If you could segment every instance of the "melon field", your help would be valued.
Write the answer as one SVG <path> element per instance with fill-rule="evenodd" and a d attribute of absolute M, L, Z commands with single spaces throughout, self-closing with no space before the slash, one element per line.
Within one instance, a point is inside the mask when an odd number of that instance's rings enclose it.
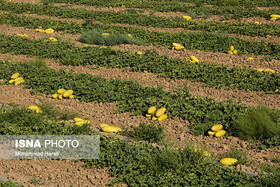
<path fill-rule="evenodd" d="M 69 187 L 88 186 L 232 186 L 277 187 L 280 183 L 280 0 L 274 0 L 22 0 L 0 0 L 0 135 L 96 135 L 100 137 L 100 159 L 0 159 L 0 186 L 65 186 Z"/>

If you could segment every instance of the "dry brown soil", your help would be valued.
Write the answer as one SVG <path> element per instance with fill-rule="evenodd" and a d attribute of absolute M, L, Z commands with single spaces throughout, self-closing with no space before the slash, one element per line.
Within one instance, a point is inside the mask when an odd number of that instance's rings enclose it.
<path fill-rule="evenodd" d="M 17 160 L 12 160 L 0 160 L 0 175 L 10 180 L 16 181 L 16 183 L 26 186 L 44 186 L 48 187 L 61 186 L 68 186 L 72 185 L 76 187 L 81 186 L 108 186 L 110 182 L 116 178 L 111 176 L 110 168 L 86 168 L 82 167 L 84 162 L 76 162 L 73 160 L 42 160 Z M 120 184 L 116 186 L 127 186 L 124 184 Z"/>

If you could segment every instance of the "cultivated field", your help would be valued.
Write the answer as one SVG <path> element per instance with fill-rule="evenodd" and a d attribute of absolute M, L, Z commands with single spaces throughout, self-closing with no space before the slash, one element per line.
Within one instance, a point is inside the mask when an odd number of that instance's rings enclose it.
<path fill-rule="evenodd" d="M 100 159 L 88 160 L 14 159 L 0 159 L 0 186 L 110 186 L 279 186 L 280 182 L 280 11 L 280 0 L 96 0 L 0 0 L 0 135 L 100 135 Z"/>

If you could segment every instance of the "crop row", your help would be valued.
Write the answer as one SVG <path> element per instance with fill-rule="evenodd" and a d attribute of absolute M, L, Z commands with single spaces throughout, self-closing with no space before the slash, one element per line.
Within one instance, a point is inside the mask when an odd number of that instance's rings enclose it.
<path fill-rule="evenodd" d="M 168 108 L 167 115 L 171 117 L 177 116 L 183 119 L 197 122 L 221 122 L 225 123 L 227 128 L 233 119 L 248 108 L 232 101 L 218 102 L 210 98 L 192 96 L 187 89 L 175 90 L 172 92 L 165 92 L 160 88 L 156 88 L 144 87 L 130 81 L 122 81 L 118 79 L 106 79 L 93 75 L 68 72 L 64 70 L 57 71 L 50 68 L 41 68 L 32 64 L 8 63 L 0 63 L 0 78 L 9 80 L 12 73 L 19 72 L 24 79 L 26 84 L 25 88 L 32 88 L 32 93 L 40 92 L 41 93 L 51 95 L 57 92 L 58 89 L 62 88 L 74 90 L 76 99 L 87 102 L 91 102 L 95 101 L 102 102 L 119 102 L 117 107 L 119 112 L 130 112 L 134 115 L 144 115 L 149 107 L 151 105 Z"/>
<path fill-rule="evenodd" d="M 58 89 L 62 88 L 74 90 L 76 99 L 87 102 L 117 102 L 116 112 L 130 112 L 134 115 L 144 115 L 150 106 L 164 107 L 169 109 L 167 111 L 167 116 L 172 117 L 176 116 L 186 120 L 189 120 L 192 124 L 191 128 L 201 128 L 199 133 L 204 134 L 213 124 L 222 123 L 229 135 L 236 135 L 234 128 L 236 126 L 235 122 L 247 111 L 254 108 L 244 106 L 231 100 L 219 102 L 207 97 L 202 97 L 192 96 L 186 88 L 182 89 L 165 92 L 160 88 L 156 88 L 144 87 L 130 81 L 122 81 L 118 79 L 106 79 L 93 75 L 68 72 L 64 70 L 57 71 L 44 66 L 41 61 L 29 64 L 14 64 L 8 63 L 0 64 L 0 78 L 9 80 L 11 74 L 18 72 L 24 79 L 26 84 L 25 88 L 32 88 L 32 93 L 43 93 L 49 95 L 56 93 Z M 279 139 L 276 132 L 276 137 L 273 135 L 261 138 L 260 142 L 263 146 L 267 146 L 271 147 L 279 145 Z M 279 110 L 265 109 L 274 115 L 279 113 Z"/>
<path fill-rule="evenodd" d="M 226 86 L 234 88 L 262 91 L 274 91 L 280 87 L 280 74 L 261 72 L 248 68 L 241 67 L 233 68 L 226 66 L 221 66 L 216 64 L 202 63 L 190 63 L 185 60 L 182 60 L 159 55 L 151 51 L 147 51 L 146 54 L 142 55 L 127 51 L 121 51 L 109 49 L 110 48 L 102 49 L 95 47 L 76 47 L 73 43 L 60 41 L 54 42 L 44 39 L 38 40 L 28 39 L 16 36 L 8 36 L 0 35 L 0 53 L 6 53 L 11 52 L 14 54 L 20 54 L 50 58 L 60 59 L 60 62 L 67 65 L 84 65 L 93 64 L 101 66 L 117 68 L 131 67 L 132 71 L 142 72 L 146 71 L 154 73 L 160 73 L 162 77 L 167 77 L 173 79 L 188 79 L 208 83 L 209 86 L 217 86 L 221 87 Z"/>
<path fill-rule="evenodd" d="M 247 24 L 238 22 L 234 23 L 222 22 L 216 22 L 214 21 L 208 22 L 190 20 L 188 21 L 182 18 L 165 18 L 153 16 L 140 15 L 136 14 L 132 14 L 125 12 L 114 12 L 104 11 L 106 12 L 98 11 L 91 11 L 83 9 L 73 9 L 69 8 L 46 5 L 20 4 L 16 3 L 8 3 L 0 2 L 0 10 L 11 11 L 17 13 L 23 13 L 28 12 L 41 15 L 58 16 L 62 18 L 71 18 L 100 21 L 109 24 L 114 23 L 118 23 L 134 25 L 145 26 L 175 28 L 183 28 L 191 30 L 199 30 L 209 32 L 229 33 L 245 35 L 252 36 L 264 36 L 269 35 L 276 36 L 280 36 L 280 26 L 276 24 L 259 24 L 251 23 Z"/>
<path fill-rule="evenodd" d="M 229 135 L 233 135 L 243 137 L 235 132 L 236 122 L 247 110 L 255 108 L 243 106 L 239 103 L 234 102 L 230 100 L 222 102 L 218 102 L 213 99 L 206 97 L 202 97 L 192 96 L 187 88 L 165 92 L 160 88 L 156 88 L 144 87 L 130 81 L 122 81 L 118 79 L 106 79 L 92 75 L 69 72 L 62 70 L 57 71 L 49 68 L 39 60 L 30 64 L 21 64 L 19 63 L 13 64 L 3 61 L 0 65 L 0 79 L 6 79 L 6 84 L 13 73 L 18 72 L 24 79 L 26 84 L 25 88 L 32 88 L 31 93 L 43 93 L 49 95 L 56 93 L 58 89 L 62 88 L 74 90 L 76 99 L 87 102 L 91 102 L 95 101 L 102 102 L 116 102 L 117 106 L 116 111 L 121 112 L 130 112 L 134 115 L 143 115 L 147 112 L 147 108 L 152 105 L 159 107 L 164 107 L 168 108 L 167 112 L 167 116 L 172 117 L 176 116 L 191 122 L 191 128 L 198 134 L 204 134 L 213 124 L 222 123 Z M 275 132 L 268 136 L 264 136 L 265 133 L 262 134 L 262 138 L 256 137 L 261 140 L 256 143 L 271 147 L 279 145 L 279 138 Z M 277 110 L 265 109 L 268 113 L 275 117 L 280 112 Z M 268 123 L 274 124 L 268 120 Z M 260 125 L 264 129 L 266 124 L 264 126 Z M 275 129 L 277 132 L 277 125 Z M 270 131 L 269 128 L 265 130 Z"/>
<path fill-rule="evenodd" d="M 243 173 L 231 168 L 222 166 L 217 162 L 216 158 L 206 158 L 201 151 L 194 152 L 194 146 L 186 146 L 182 151 L 178 151 L 168 148 L 159 149 L 143 141 L 137 142 L 126 141 L 102 135 L 91 129 L 89 125 L 85 125 L 80 127 L 66 122 L 67 119 L 59 120 L 60 116 L 57 116 L 57 111 L 52 109 L 47 111 L 43 109 L 44 113 L 39 113 L 33 112 L 25 108 L 13 107 L 8 106 L 4 112 L 0 112 L 0 135 L 18 135 L 22 134 L 31 135 L 35 134 L 60 135 L 100 135 L 100 159 L 90 160 L 82 160 L 87 167 L 110 167 L 113 176 L 117 176 L 113 183 L 123 182 L 131 186 L 139 186 L 139 184 L 149 186 L 165 186 L 169 185 L 176 186 L 194 186 L 216 185 L 231 186 L 238 185 L 245 186 L 256 185 L 261 186 L 277 184 L 277 181 L 272 182 L 270 178 L 277 177 L 273 175 L 266 178 L 268 176 L 260 176 L 257 178 L 250 178 Z M 2 186 L 16 186 L 10 182 L 6 184 L 1 183 Z"/>
<path fill-rule="evenodd" d="M 157 1 L 149 0 L 144 2 L 135 0 L 133 1 L 128 0 L 124 1 L 120 0 L 115 1 L 101 0 L 42 0 L 42 2 L 46 4 L 51 3 L 67 3 L 83 5 L 88 5 L 102 7 L 119 7 L 124 6 L 128 8 L 139 8 L 162 12 L 173 12 L 171 11 L 180 12 L 184 12 L 189 15 L 193 16 L 225 15 L 233 18 L 250 17 L 264 17 L 268 18 L 270 14 L 276 13 L 278 14 L 280 10 L 273 10 L 267 11 L 259 10 L 254 6 L 280 6 L 278 0 L 266 1 L 242 1 L 236 2 L 236 0 L 217 1 L 215 2 L 211 0 L 210 2 L 204 1 L 187 1 L 190 3 L 195 3 L 195 6 L 186 3 L 186 1 L 182 2 L 174 1 Z M 208 4 L 214 4 L 214 7 L 206 7 L 204 3 L 205 2 Z M 226 4 L 234 4 L 238 6 L 229 6 Z"/>
<path fill-rule="evenodd" d="M 193 3 L 197 5 L 205 5 L 205 4 L 217 6 L 237 6 L 256 7 L 254 6 L 261 7 L 271 7 L 280 6 L 280 2 L 277 0 L 222 0 L 224 1 L 218 0 L 171 0 L 172 2 L 175 1 L 183 2 L 188 3 Z M 81 0 L 77 0 L 79 1 Z"/>
<path fill-rule="evenodd" d="M 29 17 L 17 15 L 11 13 L 7 14 L 0 14 L 0 24 L 9 24 L 13 26 L 31 28 L 37 29 L 41 26 L 45 29 L 52 28 L 56 31 L 75 34 L 80 33 L 87 30 L 96 29 L 101 30 L 105 32 L 111 33 L 132 34 L 137 40 L 142 41 L 146 44 L 150 45 L 154 45 L 169 46 L 174 42 L 178 42 L 182 45 L 187 49 L 188 49 L 217 52 L 227 52 L 231 45 L 235 46 L 239 53 L 247 54 L 266 55 L 270 56 L 271 58 L 280 59 L 280 45 L 276 43 L 265 42 L 251 41 L 232 37 L 226 36 L 220 34 L 200 33 L 178 32 L 179 33 L 164 32 L 148 31 L 148 30 L 130 27 L 115 26 L 100 24 L 81 24 L 73 22 Z"/>

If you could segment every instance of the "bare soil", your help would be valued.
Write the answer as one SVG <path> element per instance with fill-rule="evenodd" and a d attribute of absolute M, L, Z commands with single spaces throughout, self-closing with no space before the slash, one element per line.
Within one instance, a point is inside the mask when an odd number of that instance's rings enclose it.
<path fill-rule="evenodd" d="M 14 160 L 0 160 L 0 175 L 5 177 L 10 180 L 16 181 L 16 183 L 26 186 L 44 186 L 48 187 L 61 186 L 71 186 L 69 185 L 78 186 L 108 186 L 110 182 L 116 178 L 111 176 L 110 168 L 83 168 L 83 162 L 71 160 L 48 160 L 44 159 L 40 160 L 36 159 L 30 160 Z M 124 184 L 120 184 L 116 186 L 127 186 Z"/>

